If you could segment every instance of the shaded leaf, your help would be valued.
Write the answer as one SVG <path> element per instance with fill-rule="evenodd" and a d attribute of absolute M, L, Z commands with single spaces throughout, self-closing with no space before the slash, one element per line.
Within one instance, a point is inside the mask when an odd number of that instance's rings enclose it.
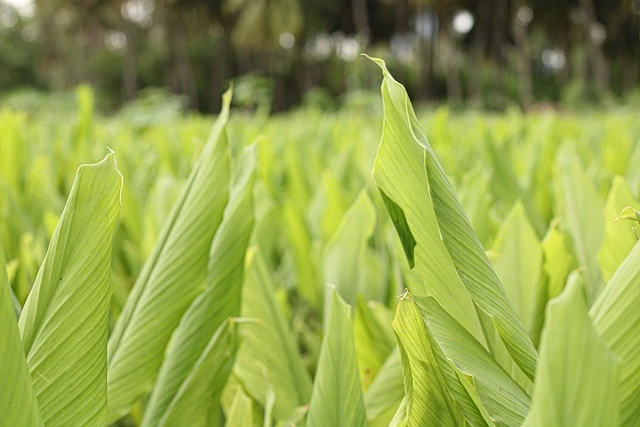
<path fill-rule="evenodd" d="M 541 353 L 531 412 L 527 417 L 525 425 L 546 427 L 574 425 L 587 426 L 617 425 L 618 415 L 618 369 L 614 354 L 610 351 L 594 329 L 588 314 L 582 286 L 576 281 L 571 281 L 561 295 L 549 303 L 541 343 Z"/>
<path fill-rule="evenodd" d="M 311 395 L 311 380 L 300 357 L 295 339 L 275 299 L 271 274 L 261 252 L 253 247 L 247 258 L 247 271 L 243 292 L 242 313 L 244 317 L 256 319 L 255 322 L 244 325 L 243 332 L 243 344 L 239 351 L 234 371 L 252 398 L 266 408 L 268 404 L 267 400 L 271 386 L 275 394 L 274 417 L 279 420 L 287 420 L 297 408 L 308 403 Z"/>
<path fill-rule="evenodd" d="M 6 273 L 6 268 L 3 250 L 0 243 L 0 329 L 3 333 L 2 344 L 0 348 L 0 378 L 2 378 L 2 387 L 0 387 L 0 418 L 5 425 L 12 426 L 44 426 L 35 396 L 33 391 L 31 377 L 27 368 L 22 342 L 19 333 L 13 306 L 9 283 Z"/>

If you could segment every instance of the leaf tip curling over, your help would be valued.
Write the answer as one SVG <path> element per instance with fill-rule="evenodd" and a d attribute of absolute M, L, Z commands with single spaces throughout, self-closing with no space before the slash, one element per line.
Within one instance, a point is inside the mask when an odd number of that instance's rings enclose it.
<path fill-rule="evenodd" d="M 614 223 L 618 222 L 618 221 L 623 219 L 628 220 L 635 221 L 640 223 L 640 212 L 637 211 L 630 206 L 626 206 L 626 207 L 622 209 L 622 210 L 618 216 L 614 221 Z"/>

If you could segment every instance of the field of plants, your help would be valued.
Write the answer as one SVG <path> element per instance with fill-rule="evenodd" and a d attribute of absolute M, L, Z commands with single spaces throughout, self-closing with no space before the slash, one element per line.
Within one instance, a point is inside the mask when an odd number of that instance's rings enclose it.
<path fill-rule="evenodd" d="M 636 426 L 640 424 L 640 246 L 636 245 L 640 203 L 640 120 L 634 111 L 504 113 L 455 112 L 445 108 L 415 112 L 402 85 L 377 61 L 382 71 L 382 97 L 331 113 L 309 107 L 270 118 L 230 108 L 231 88 L 217 118 L 173 114 L 171 109 L 133 106 L 109 118 L 94 113 L 92 91 L 77 89 L 77 109 L 71 112 L 0 110 L 0 424 L 8 426 L 406 426 Z"/>

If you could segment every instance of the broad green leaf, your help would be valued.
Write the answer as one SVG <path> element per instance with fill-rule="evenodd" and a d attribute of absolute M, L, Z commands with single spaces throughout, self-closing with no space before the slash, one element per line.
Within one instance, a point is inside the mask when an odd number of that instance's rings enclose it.
<path fill-rule="evenodd" d="M 589 313 L 593 321 L 595 330 L 598 334 L 620 360 L 620 381 L 619 385 L 620 409 L 620 423 L 624 426 L 636 426 L 640 421 L 640 364 L 640 336 L 637 332 L 637 326 L 640 322 L 640 311 L 637 307 L 640 303 L 640 245 L 636 243 L 631 252 L 616 271 L 602 293 L 591 308 Z"/>
<path fill-rule="evenodd" d="M 593 184 L 591 179 L 582 166 L 580 159 L 574 149 L 566 145 L 561 148 L 557 158 L 557 172 L 560 178 L 560 184 L 564 209 L 564 217 L 566 225 L 573 241 L 573 247 L 577 260 L 586 270 L 585 278 L 586 282 L 587 300 L 591 304 L 603 288 L 602 278 L 596 257 L 604 238 L 604 203 Z"/>
<path fill-rule="evenodd" d="M 104 425 L 107 421 L 107 355 L 108 313 L 111 292 L 110 275 L 112 238 L 121 209 L 120 196 L 123 182 L 114 154 L 110 153 L 100 163 L 79 166 L 69 197 L 21 315 L 19 325 L 28 367 L 33 381 L 33 387 L 44 423 L 48 426 L 85 425 Z"/>
<path fill-rule="evenodd" d="M 253 222 L 253 199 L 252 194 L 255 175 L 255 152 L 253 148 L 247 148 L 240 160 L 241 174 L 234 183 L 229 202 L 224 212 L 223 219 L 214 237 L 210 252 L 206 290 L 197 297 L 185 313 L 171 340 L 145 413 L 144 425 L 155 425 L 164 413 L 207 345 L 212 336 L 225 319 L 239 316 L 240 312 L 245 254 L 251 233 Z M 208 406 L 210 402 L 202 402 Z"/>
<path fill-rule="evenodd" d="M 181 385 L 157 425 L 165 427 L 182 426 L 187 427 L 216 425 L 216 420 L 209 418 L 210 407 L 217 405 L 223 389 L 231 372 L 239 342 L 237 329 L 239 325 L 234 321 L 225 320 L 212 337 L 203 351 L 185 380 Z M 217 410 L 212 412 L 217 415 Z"/>
<path fill-rule="evenodd" d="M 370 427 L 379 426 L 388 426 L 404 397 L 404 390 L 402 370 L 402 361 L 399 349 L 396 347 L 387 358 L 364 395 L 366 411 L 369 425 Z"/>
<path fill-rule="evenodd" d="M 252 401 L 250 397 L 246 395 L 244 391 L 239 387 L 234 397 L 229 411 L 225 425 L 227 427 L 249 427 L 253 426 L 253 414 Z"/>
<path fill-rule="evenodd" d="M 571 281 L 561 295 L 549 303 L 541 343 L 541 352 L 531 410 L 524 425 L 545 427 L 618 425 L 618 364 L 613 353 L 607 348 L 605 341 L 596 333 L 589 317 L 582 287 L 577 281 Z"/>
<path fill-rule="evenodd" d="M 228 197 L 229 167 L 228 142 L 225 128 L 229 113 L 230 91 L 225 94 L 223 110 L 214 125 L 206 145 L 164 227 L 153 251 L 136 282 L 109 340 L 108 392 L 109 396 L 109 420 L 114 421 L 123 416 L 135 402 L 151 390 L 161 365 L 165 348 L 174 329 L 195 297 L 203 290 L 207 272 L 207 254 L 215 233 L 222 219 L 222 213 Z"/>
<path fill-rule="evenodd" d="M 262 253 L 253 247 L 247 258 L 247 271 L 243 288 L 242 316 L 257 320 L 243 326 L 243 343 L 239 351 L 234 371 L 247 391 L 255 401 L 266 407 L 270 387 L 272 387 L 276 397 L 273 415 L 277 420 L 287 420 L 298 407 L 308 403 L 311 395 L 311 380 L 298 351 L 295 339 L 284 316 L 281 311 L 275 298 L 273 280 Z"/>
<path fill-rule="evenodd" d="M 558 230 L 558 221 L 553 221 L 542 242 L 542 246 L 544 259 L 544 264 L 543 268 L 548 278 L 547 287 L 547 299 L 551 300 L 560 294 L 564 288 L 569 273 L 574 263 L 574 260 L 569 247 L 567 239 L 563 233 Z"/>
<path fill-rule="evenodd" d="M 342 300 L 337 291 L 333 290 L 331 294 L 331 301 L 328 320 L 315 378 L 306 425 L 322 427 L 327 426 L 363 426 L 367 423 L 353 337 L 351 307 Z"/>
<path fill-rule="evenodd" d="M 44 426 L 33 390 L 31 376 L 28 371 L 25 359 L 24 350 L 17 325 L 6 268 L 3 250 L 0 243 L 0 329 L 2 333 L 2 345 L 0 349 L 0 378 L 2 378 L 2 387 L 0 387 L 0 420 L 8 426 Z"/>
<path fill-rule="evenodd" d="M 335 287 L 340 296 L 350 305 L 355 305 L 358 292 L 371 284 L 362 282 L 367 265 L 366 253 L 369 240 L 374 230 L 376 219 L 375 208 L 366 191 L 363 190 L 342 218 L 336 231 L 330 239 L 324 249 L 323 262 L 324 281 Z"/>
<path fill-rule="evenodd" d="M 384 76 L 382 90 L 385 113 L 382 138 L 373 171 L 373 177 L 380 190 L 383 200 L 400 239 L 410 267 L 414 268 L 416 279 L 411 282 L 409 288 L 414 296 L 432 295 L 440 301 L 451 315 L 478 339 L 484 339 L 482 330 L 475 312 L 472 299 L 456 274 L 454 266 L 441 239 L 441 235 L 435 216 L 424 164 L 425 151 L 415 140 L 408 119 L 409 100 L 403 87 L 383 68 Z"/>
<path fill-rule="evenodd" d="M 540 285 L 547 285 L 541 278 L 543 252 L 535 231 L 528 219 L 523 206 L 520 202 L 516 202 L 497 232 L 490 255 L 490 259 L 497 274 L 504 286 L 509 299 L 524 325 L 533 339 L 534 334 L 535 319 L 540 314 L 535 312 L 541 306 L 536 302 L 546 297 L 546 289 Z"/>
<path fill-rule="evenodd" d="M 396 224 L 400 236 L 412 235 L 416 243 L 414 256 L 416 268 L 420 269 L 423 280 L 429 284 L 428 292 L 461 324 L 477 338 L 482 340 L 477 321 L 482 315 L 476 311 L 473 302 L 492 320 L 499 335 L 514 361 L 530 379 L 534 377 L 537 354 L 535 348 L 512 306 L 480 243 L 456 198 L 455 193 L 418 123 L 404 87 L 392 78 L 382 61 L 373 59 L 382 68 L 384 76 L 382 90 L 385 113 L 383 133 L 373 173 L 374 179 L 387 198 L 393 201 L 406 217 L 406 221 Z M 488 329 L 488 334 L 494 335 L 493 329 Z M 415 296 L 425 295 L 414 291 Z"/>
<path fill-rule="evenodd" d="M 371 382 L 377 375 L 381 367 L 397 343 L 394 337 L 388 337 L 384 335 L 384 326 L 379 323 L 374 314 L 372 308 L 369 307 L 362 297 L 358 297 L 355 310 L 354 327 L 355 346 L 363 389 L 366 392 Z"/>
<path fill-rule="evenodd" d="M 630 219 L 634 221 L 639 221 L 635 211 L 628 206 L 638 206 L 639 204 L 633 196 L 624 179 L 617 175 L 613 180 L 611 190 L 610 190 L 606 201 L 604 213 L 605 223 L 605 230 L 604 241 L 597 255 L 598 262 L 601 269 L 604 280 L 607 281 L 612 277 L 615 271 L 625 258 L 638 240 L 635 236 L 632 229 L 634 225 L 628 221 L 618 221 L 618 219 Z"/>
<path fill-rule="evenodd" d="M 500 423 L 511 425 L 519 425 L 524 419 L 530 407 L 530 397 L 520 385 L 516 383 L 498 362 L 488 353 L 486 349 L 445 311 L 433 297 L 428 298 L 417 301 L 426 320 L 430 332 L 446 357 L 451 360 L 458 371 L 472 378 L 478 394 L 492 419 Z"/>
<path fill-rule="evenodd" d="M 446 381 L 441 372 L 429 339 L 425 322 L 417 306 L 409 295 L 404 295 L 399 301 L 393 323 L 393 327 L 398 339 L 402 360 L 405 396 L 392 425 L 424 426 L 431 425 L 457 426 L 464 424 L 464 418 L 449 391 Z"/>

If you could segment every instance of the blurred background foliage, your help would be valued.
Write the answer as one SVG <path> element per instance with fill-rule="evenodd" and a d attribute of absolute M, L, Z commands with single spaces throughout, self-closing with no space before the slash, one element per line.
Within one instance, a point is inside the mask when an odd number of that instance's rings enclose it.
<path fill-rule="evenodd" d="M 84 82 L 97 88 L 97 107 L 111 112 L 127 101 L 142 98 L 147 102 L 165 100 L 173 93 L 184 107 L 205 112 L 219 111 L 221 93 L 233 79 L 236 83 L 235 103 L 244 107 L 270 111 L 282 111 L 301 104 L 313 104 L 330 109 L 347 102 L 366 102 L 366 94 L 379 86 L 377 72 L 358 56 L 362 51 L 384 58 L 414 100 L 495 109 L 516 105 L 526 109 L 559 106 L 574 108 L 629 102 L 637 104 L 640 99 L 640 0 L 559 0 L 552 3 L 537 0 L 95 0 L 0 0 L 0 102 L 36 108 L 38 103 L 64 104 L 72 97 L 58 95 Z M 56 97 L 48 97 L 40 92 L 55 92 Z M 163 92 L 145 90 L 149 88 L 163 88 Z"/>

